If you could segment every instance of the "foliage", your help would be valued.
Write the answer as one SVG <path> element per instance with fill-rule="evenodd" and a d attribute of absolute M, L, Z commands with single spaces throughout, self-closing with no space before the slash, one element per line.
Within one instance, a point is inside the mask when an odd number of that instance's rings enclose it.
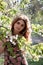
<path fill-rule="evenodd" d="M 14 49 L 11 44 L 13 44 L 13 45 L 17 44 L 19 49 L 23 51 L 27 51 L 27 48 L 29 48 L 29 45 L 26 44 L 30 42 L 26 42 L 28 41 L 23 37 L 25 36 L 22 37 L 18 35 L 18 38 L 17 38 L 14 36 L 8 36 L 8 41 L 6 41 L 3 45 L 4 47 L 7 46 L 7 50 L 9 51 L 11 56 L 15 56 L 14 52 L 13 51 Z M 17 42 L 14 42 L 15 41 Z"/>
<path fill-rule="evenodd" d="M 0 0 L 0 40 L 2 40 L 7 35 L 8 35 L 8 33 L 10 33 L 12 31 L 10 30 L 11 29 L 10 26 L 11 26 L 11 22 L 14 16 L 15 17 L 16 14 L 21 13 L 22 14 L 23 13 L 23 14 L 26 14 L 30 18 L 31 21 L 32 29 L 32 30 L 43 37 L 43 0 L 21 0 L 20 3 L 19 0 L 18 1 L 15 0 L 15 1 L 9 0 L 7 1 L 7 0 Z M 35 45 L 35 46 L 31 46 L 31 44 L 29 44 L 29 45 L 27 44 L 27 47 L 25 47 L 27 50 L 28 53 L 27 53 L 28 56 L 30 56 L 29 53 L 31 54 L 32 57 L 32 59 L 36 60 L 39 59 L 39 56 L 43 56 L 43 48 L 42 48 L 43 44 L 40 43 L 41 44 Z M 21 44 L 22 42 L 24 43 L 24 41 L 20 39 L 21 42 Z M 12 3 L 11 3 L 12 2 Z M 13 6 L 12 5 L 13 5 Z M 12 6 L 12 7 L 11 6 Z M 21 46 L 21 45 L 20 45 Z M 23 45 L 22 45 L 23 46 Z M 25 46 L 26 46 L 26 45 Z M 28 57 L 27 58 L 28 58 Z"/>
<path fill-rule="evenodd" d="M 16 40 L 17 45 L 18 44 L 19 49 L 25 52 L 25 55 L 28 55 L 27 58 L 29 58 L 29 56 L 31 57 L 32 60 L 36 61 L 37 59 L 37 62 L 42 55 L 43 57 L 43 44 L 39 44 L 32 46 L 31 46 L 30 42 L 25 39 L 23 35 L 23 37 L 19 36 L 18 37 L 17 39 L 15 38 L 11 38 L 14 39 L 11 41 L 10 42 L 11 39 L 5 43 L 4 44 L 5 47 L 7 45 L 8 50 L 10 53 L 10 55 L 15 56 L 16 56 L 13 51 L 13 47 L 10 45 L 14 42 L 12 41 L 15 40 Z M 31 54 L 29 55 L 29 52 Z"/>
<path fill-rule="evenodd" d="M 33 61 L 32 59 L 32 61 L 28 59 L 28 64 L 31 65 L 43 65 L 43 58 L 39 58 L 41 59 L 38 61 Z"/>

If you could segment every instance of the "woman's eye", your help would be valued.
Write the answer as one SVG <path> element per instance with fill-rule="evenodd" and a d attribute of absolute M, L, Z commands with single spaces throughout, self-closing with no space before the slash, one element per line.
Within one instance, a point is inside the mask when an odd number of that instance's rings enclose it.
<path fill-rule="evenodd" d="M 20 24 L 20 22 L 17 22 L 17 24 Z"/>
<path fill-rule="evenodd" d="M 25 25 L 22 24 L 21 26 L 23 27 Z"/>

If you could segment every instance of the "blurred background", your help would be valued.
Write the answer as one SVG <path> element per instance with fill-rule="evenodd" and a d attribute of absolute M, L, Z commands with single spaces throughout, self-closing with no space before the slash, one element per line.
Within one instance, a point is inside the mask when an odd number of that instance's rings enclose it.
<path fill-rule="evenodd" d="M 31 43 L 28 47 L 28 51 L 26 52 L 28 52 L 26 56 L 27 60 L 29 64 L 30 65 L 37 65 L 35 64 L 39 65 L 43 65 L 43 0 L 0 0 L 0 41 L 9 33 L 12 31 L 10 29 L 11 23 L 16 14 L 21 14 L 19 13 L 27 15 L 29 18 L 31 23 L 32 31 L 31 37 L 32 41 L 32 45 Z M 0 55 L 0 65 L 3 65 L 4 58 L 3 55 L 4 54 Z"/>

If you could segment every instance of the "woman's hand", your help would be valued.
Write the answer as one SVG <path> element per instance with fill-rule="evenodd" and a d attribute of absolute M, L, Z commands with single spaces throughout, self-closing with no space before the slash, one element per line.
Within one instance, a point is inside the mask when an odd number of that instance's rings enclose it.
<path fill-rule="evenodd" d="M 2 42 L 5 43 L 8 41 L 9 41 L 9 36 L 6 36 L 6 38 L 2 39 Z"/>
<path fill-rule="evenodd" d="M 5 38 L 1 40 L 3 41 L 2 42 L 4 43 L 8 40 Z"/>

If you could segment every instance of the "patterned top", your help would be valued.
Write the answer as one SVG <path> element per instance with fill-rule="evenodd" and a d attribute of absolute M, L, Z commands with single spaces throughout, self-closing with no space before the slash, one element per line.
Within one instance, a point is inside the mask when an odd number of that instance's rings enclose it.
<path fill-rule="evenodd" d="M 8 50 L 7 44 L 4 49 L 4 59 L 5 57 L 4 65 L 28 65 L 26 59 L 23 54 L 21 50 L 19 48 L 17 42 L 16 45 L 13 45 L 11 42 L 11 47 L 13 47 L 13 52 L 11 56 L 10 52 Z M 12 55 L 14 54 L 16 56 L 13 57 Z M 11 49 L 10 48 L 10 50 L 11 50 Z"/>

